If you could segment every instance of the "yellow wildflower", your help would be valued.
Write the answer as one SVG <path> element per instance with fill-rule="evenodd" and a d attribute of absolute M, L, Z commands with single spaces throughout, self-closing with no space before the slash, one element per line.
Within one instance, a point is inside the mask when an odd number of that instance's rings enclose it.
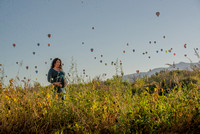
<path fill-rule="evenodd" d="M 47 97 L 48 98 L 50 98 L 50 94 L 48 92 Z"/>
<path fill-rule="evenodd" d="M 41 106 L 41 103 L 39 102 L 38 101 L 37 106 Z"/>
<path fill-rule="evenodd" d="M 103 107 L 105 111 L 107 108 L 108 107 L 104 105 Z"/>
<path fill-rule="evenodd" d="M 149 93 L 149 87 L 146 87 L 146 89 Z"/>
<path fill-rule="evenodd" d="M 58 96 L 57 93 L 55 98 L 58 99 Z"/>
<path fill-rule="evenodd" d="M 94 100 L 94 103 L 92 107 L 90 108 L 93 110 L 95 110 L 97 108 L 97 104 Z"/>

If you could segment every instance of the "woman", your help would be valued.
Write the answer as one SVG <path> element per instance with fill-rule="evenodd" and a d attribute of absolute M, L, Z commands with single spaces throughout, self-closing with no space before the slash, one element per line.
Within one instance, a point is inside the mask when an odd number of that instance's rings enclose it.
<path fill-rule="evenodd" d="M 56 86 L 54 88 L 57 93 L 66 93 L 65 87 L 67 86 L 67 81 L 65 79 L 65 74 L 63 70 L 62 69 L 62 63 L 60 59 L 59 58 L 55 58 L 52 62 L 52 64 L 47 76 L 48 82 L 52 83 L 52 84 Z M 65 99 L 65 95 L 63 95 L 62 98 L 63 101 Z"/>

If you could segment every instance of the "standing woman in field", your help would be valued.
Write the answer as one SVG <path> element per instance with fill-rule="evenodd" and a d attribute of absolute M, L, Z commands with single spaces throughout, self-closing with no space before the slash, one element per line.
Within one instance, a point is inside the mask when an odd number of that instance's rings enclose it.
<path fill-rule="evenodd" d="M 52 64 L 50 70 L 49 70 L 47 78 L 48 82 L 52 83 L 52 84 L 56 86 L 54 88 L 57 93 L 66 93 L 66 89 L 65 88 L 67 85 L 67 81 L 65 79 L 65 73 L 62 69 L 62 63 L 60 59 L 59 58 L 55 58 L 52 62 Z M 63 95 L 62 98 L 63 101 L 65 99 L 65 95 Z"/>

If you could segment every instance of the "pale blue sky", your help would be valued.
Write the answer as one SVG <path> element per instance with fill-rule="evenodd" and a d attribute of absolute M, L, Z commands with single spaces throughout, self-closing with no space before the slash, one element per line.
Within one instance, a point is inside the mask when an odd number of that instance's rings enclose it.
<path fill-rule="evenodd" d="M 109 64 L 117 59 L 123 60 L 123 69 L 125 74 L 130 74 L 135 73 L 137 69 L 142 72 L 151 69 L 159 67 L 166 67 L 165 63 L 189 62 L 184 56 L 185 53 L 196 63 L 197 59 L 194 55 L 193 48 L 199 48 L 200 44 L 200 0 L 0 0 L 0 64 L 4 64 L 5 72 L 8 76 L 6 82 L 11 78 L 16 76 L 18 69 L 16 62 L 23 60 L 23 66 L 20 70 L 20 78 L 26 77 L 34 80 L 38 77 L 38 81 L 45 85 L 49 84 L 47 83 L 45 74 L 48 72 L 51 63 L 50 58 L 60 57 L 64 64 L 64 71 L 68 73 L 72 55 L 78 66 L 79 75 L 84 67 L 86 74 L 92 77 L 105 73 L 108 73 L 108 78 L 115 74 L 115 68 Z M 172 53 L 161 52 L 160 49 L 168 50 L 173 47 Z M 35 73 L 34 65 L 38 65 L 38 74 Z M 160 12 L 159 18 L 154 14 L 158 11 Z M 157 43 L 149 44 L 149 41 L 157 41 Z M 51 38 L 46 37 L 48 33 L 52 34 Z M 94 48 L 94 53 L 90 52 L 90 48 Z M 25 70 L 25 66 L 29 66 L 29 70 Z M 15 48 L 11 45 L 14 43 L 17 44 Z M 146 56 L 141 53 L 148 51 Z M 49 42 L 52 47 L 47 47 Z M 108 62 L 108 67 L 103 64 Z M 183 48 L 186 42 L 187 48 Z M 41 43 L 38 48 L 37 43 Z M 155 53 L 158 49 L 160 53 Z M 35 56 L 31 52 L 36 52 Z M 98 62 L 103 59 L 103 63 Z M 43 63 L 47 61 L 47 66 Z M 165 39 L 161 38 L 166 35 Z M 125 55 L 122 50 L 126 51 Z M 129 46 L 125 45 L 129 42 Z M 176 56 L 172 55 L 176 52 Z M 93 57 L 97 57 L 96 61 Z M 92 27 L 96 28 L 93 31 Z M 101 58 L 101 53 L 104 56 Z M 134 53 L 131 51 L 135 49 Z M 150 60 L 148 56 L 151 56 Z"/>

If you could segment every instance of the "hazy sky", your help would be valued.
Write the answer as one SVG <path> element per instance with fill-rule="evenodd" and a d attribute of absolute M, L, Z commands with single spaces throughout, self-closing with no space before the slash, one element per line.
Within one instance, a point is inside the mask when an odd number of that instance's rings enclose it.
<path fill-rule="evenodd" d="M 115 74 L 115 67 L 111 66 L 111 62 L 119 58 L 123 63 L 123 70 L 125 74 L 130 74 L 134 73 L 138 70 L 145 72 L 158 67 L 168 67 L 164 64 L 168 63 L 190 62 L 184 55 L 185 53 L 194 63 L 198 61 L 194 53 L 194 48 L 200 48 L 200 0 L 0 0 L 0 64 L 4 64 L 5 73 L 9 77 L 5 79 L 6 83 L 10 78 L 14 78 L 17 73 L 20 68 L 20 79 L 24 77 L 29 78 L 33 81 L 38 81 L 45 85 L 48 84 L 46 76 L 50 67 L 51 62 L 50 58 L 60 57 L 64 64 L 64 70 L 67 74 L 71 65 L 72 56 L 77 64 L 78 73 L 82 75 L 82 70 L 86 69 L 86 74 L 92 77 L 106 73 L 108 78 Z M 16 62 L 24 61 L 21 69 Z M 160 12 L 160 16 L 156 17 L 156 12 Z M 173 48 L 171 53 L 165 51 Z M 48 38 L 47 34 L 52 34 L 51 38 Z M 149 54 L 142 55 L 146 50 Z M 89 52 L 92 47 L 95 52 Z M 14 42 L 17 47 L 12 47 Z M 187 44 L 187 48 L 184 48 L 184 44 Z M 27 71 L 26 66 L 30 66 Z M 50 42 L 51 46 L 47 47 Z M 36 45 L 40 42 L 40 46 Z M 38 70 L 37 74 L 34 72 Z"/>

